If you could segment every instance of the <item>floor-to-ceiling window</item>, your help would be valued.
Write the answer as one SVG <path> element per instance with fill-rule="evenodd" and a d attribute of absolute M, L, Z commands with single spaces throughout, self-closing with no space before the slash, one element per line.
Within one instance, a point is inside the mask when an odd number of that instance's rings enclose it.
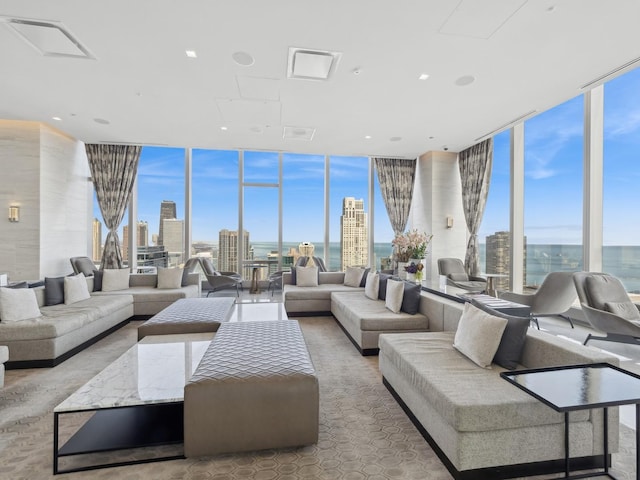
<path fill-rule="evenodd" d="M 640 171 L 637 164 L 640 158 L 640 69 L 636 69 L 608 82 L 604 86 L 604 150 L 603 195 L 603 270 L 620 278 L 629 292 L 640 294 L 640 224 L 637 220 L 637 211 L 640 204 Z"/>
<path fill-rule="evenodd" d="M 554 271 L 576 271 L 582 269 L 582 209 L 584 113 L 583 96 L 578 96 L 532 118 L 525 122 L 525 201 L 524 227 L 526 242 L 526 261 L 525 286 L 539 285 L 548 273 Z"/>
<path fill-rule="evenodd" d="M 289 268 L 294 264 L 299 246 L 302 242 L 308 242 L 314 245 L 314 256 L 324 257 L 324 202 L 325 170 L 325 157 L 321 155 L 312 155 L 283 153 L 283 252 L 282 265 L 283 269 Z"/>
<path fill-rule="evenodd" d="M 191 219 L 193 243 L 191 247 L 191 255 L 197 255 L 211 258 L 216 268 L 222 271 L 237 271 L 237 255 L 228 250 L 220 251 L 219 247 L 220 238 L 224 248 L 232 244 L 234 234 L 237 240 L 238 220 L 238 195 L 239 155 L 238 151 L 193 149 L 192 154 L 192 214 Z"/>
<path fill-rule="evenodd" d="M 493 162 L 489 192 L 484 214 L 478 235 L 480 246 L 480 268 L 482 272 L 503 275 L 509 275 L 510 269 L 510 254 L 511 250 L 510 231 L 510 131 L 505 131 L 493 137 Z M 496 279 L 496 287 L 501 290 L 507 290 L 509 286 L 509 277 Z"/>
<path fill-rule="evenodd" d="M 330 246 L 328 254 L 328 269 L 334 271 L 343 270 L 349 266 L 359 266 L 368 265 L 368 218 L 369 214 L 368 185 L 369 159 L 365 157 L 354 157 L 330 156 Z"/>
<path fill-rule="evenodd" d="M 270 266 L 272 271 L 277 270 L 278 257 L 280 253 L 278 242 L 279 236 L 279 155 L 275 152 L 244 151 L 243 200 L 243 228 L 245 232 L 243 256 L 245 262 L 254 261 L 252 267 L 243 268 L 244 279 L 249 280 L 254 270 L 260 280 L 268 276 Z"/>

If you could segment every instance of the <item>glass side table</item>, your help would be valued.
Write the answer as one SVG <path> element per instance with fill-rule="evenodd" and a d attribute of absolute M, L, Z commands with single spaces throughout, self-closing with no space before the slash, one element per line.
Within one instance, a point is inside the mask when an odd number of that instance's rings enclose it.
<path fill-rule="evenodd" d="M 608 460 L 608 407 L 630 404 L 636 404 L 636 449 L 638 448 L 640 436 L 640 376 L 607 363 L 594 363 L 596 364 L 574 365 L 504 372 L 500 376 L 555 410 L 564 413 L 565 478 L 584 478 L 596 476 L 604 476 L 615 478 L 609 471 Z M 602 472 L 574 475 L 570 477 L 569 424 L 569 412 L 593 408 L 603 408 L 604 417 L 603 428 L 604 467 Z M 640 472 L 638 468 L 640 456 L 636 450 L 636 479 L 640 480 Z"/>

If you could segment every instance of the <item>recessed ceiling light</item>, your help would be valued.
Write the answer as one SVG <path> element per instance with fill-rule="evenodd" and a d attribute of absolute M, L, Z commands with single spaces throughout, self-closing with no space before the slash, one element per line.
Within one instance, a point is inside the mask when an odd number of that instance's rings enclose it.
<path fill-rule="evenodd" d="M 62 119 L 60 117 L 56 116 L 52 117 L 53 120 L 58 121 L 62 121 Z"/>
<path fill-rule="evenodd" d="M 466 75 L 458 78 L 454 83 L 458 86 L 465 86 L 469 85 L 475 81 L 475 77 L 471 75 Z"/>
<path fill-rule="evenodd" d="M 425 80 L 429 78 L 429 74 L 423 73 L 417 78 L 420 80 Z"/>
<path fill-rule="evenodd" d="M 436 138 L 433 136 L 429 136 L 428 139 L 432 140 L 432 139 Z"/>
<path fill-rule="evenodd" d="M 242 66 L 250 66 L 254 64 L 254 59 L 249 53 L 241 51 L 239 51 L 232 54 L 232 57 L 235 63 Z"/>
<path fill-rule="evenodd" d="M 371 135 L 367 135 L 363 138 L 367 139 L 371 139 L 372 138 Z"/>
<path fill-rule="evenodd" d="M 185 52 L 187 57 L 192 58 L 197 58 L 197 53 L 193 50 L 186 50 Z"/>
<path fill-rule="evenodd" d="M 228 129 L 229 128 L 225 126 L 222 126 L 219 128 L 223 131 L 227 131 Z"/>
<path fill-rule="evenodd" d="M 550 6 L 545 10 L 548 12 L 552 12 L 556 10 L 556 6 L 554 5 Z"/>

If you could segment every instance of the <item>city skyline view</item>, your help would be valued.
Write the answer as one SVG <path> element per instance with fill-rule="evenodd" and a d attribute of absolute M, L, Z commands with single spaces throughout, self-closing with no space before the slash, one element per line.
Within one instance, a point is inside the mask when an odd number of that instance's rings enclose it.
<path fill-rule="evenodd" d="M 525 234 L 529 245 L 543 244 L 582 245 L 583 98 L 581 94 L 547 111 L 540 113 L 525 122 Z M 640 150 L 640 97 L 634 93 L 640 90 L 640 68 L 607 82 L 604 89 L 604 175 L 603 236 L 605 246 L 635 246 L 640 238 L 640 226 L 632 220 L 639 195 L 636 188 L 638 173 L 634 163 Z M 238 151 L 193 150 L 192 240 L 215 243 L 220 229 L 238 229 Z M 311 241 L 319 245 L 324 239 L 324 155 L 283 154 L 283 242 Z M 184 218 L 184 148 L 143 147 L 138 172 L 138 219 L 149 222 L 149 237 L 159 231 L 160 204 L 164 200 L 176 201 L 178 219 Z M 510 147 L 509 130 L 494 136 L 493 168 L 487 205 L 479 233 L 479 243 L 484 244 L 487 236 L 509 229 Z M 330 242 L 340 241 L 340 206 L 344 197 L 363 198 L 365 213 L 370 214 L 367 186 L 368 158 L 330 156 Z M 246 186 L 244 190 L 244 229 L 250 232 L 252 242 L 268 242 L 277 240 L 277 188 Z M 248 152 L 244 153 L 245 184 L 278 184 L 277 152 Z M 376 180 L 374 207 L 374 240 L 376 244 L 390 242 L 393 235 Z M 102 218 L 96 205 L 96 218 Z"/>

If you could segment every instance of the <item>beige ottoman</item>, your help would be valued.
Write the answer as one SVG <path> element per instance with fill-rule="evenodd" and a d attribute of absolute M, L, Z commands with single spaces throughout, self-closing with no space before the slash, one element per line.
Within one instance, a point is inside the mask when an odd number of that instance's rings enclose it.
<path fill-rule="evenodd" d="M 138 341 L 148 335 L 160 335 L 216 332 L 222 322 L 229 320 L 235 302 L 235 298 L 226 298 L 196 298 L 180 299 L 164 309 L 142 324 L 138 329 Z"/>
<path fill-rule="evenodd" d="M 225 453 L 300 446 L 316 443 L 318 439 L 319 411 L 319 393 L 317 377 L 297 321 L 284 321 L 228 323 L 222 324 L 198 367 L 185 387 L 184 402 L 184 453 L 187 458 Z"/>

